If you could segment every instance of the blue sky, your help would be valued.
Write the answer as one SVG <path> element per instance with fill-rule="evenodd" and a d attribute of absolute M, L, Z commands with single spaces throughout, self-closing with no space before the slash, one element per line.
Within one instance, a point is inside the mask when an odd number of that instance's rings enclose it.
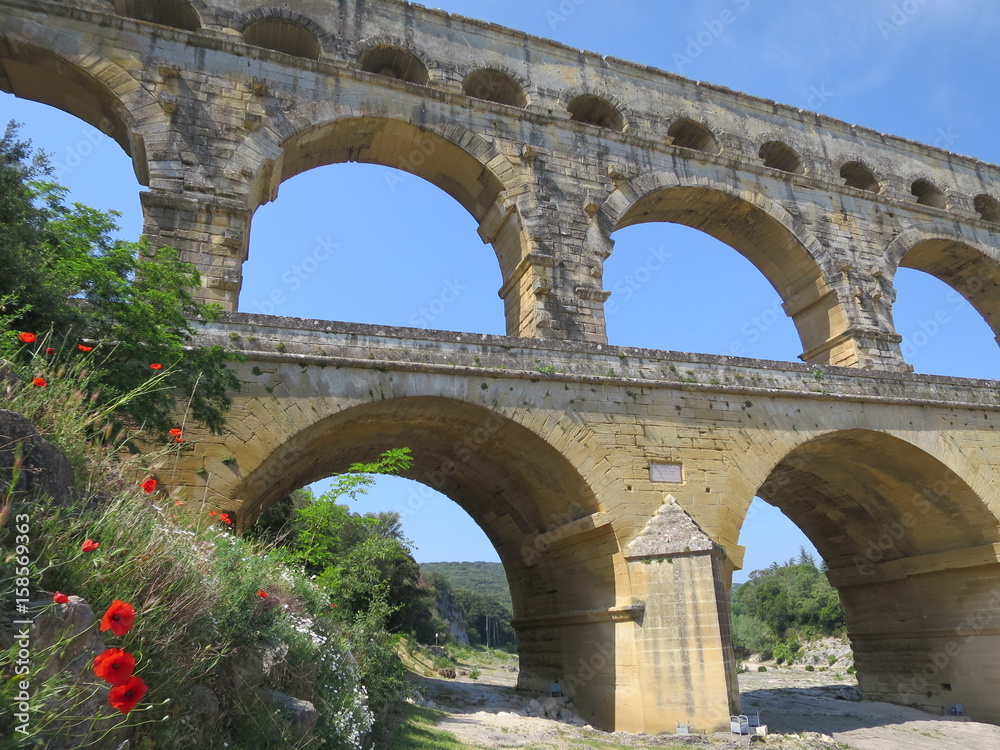
<path fill-rule="evenodd" d="M 627 0 L 433 0 L 444 10 L 489 20 L 584 49 L 625 58 L 996 163 L 1000 162 L 1000 85 L 1000 5 L 983 0 L 841 0 L 832 4 L 785 0 L 715 0 L 692 3 Z M 282 185 L 277 201 L 259 209 L 254 220 L 241 304 L 242 311 L 503 334 L 499 271 L 492 250 L 477 238 L 475 221 L 448 196 L 418 178 L 372 165 L 332 165 L 299 176 Z M 614 344 L 710 353 L 741 352 L 747 356 L 794 361 L 801 350 L 792 325 L 780 312 L 778 296 L 753 267 L 731 249 L 687 227 L 647 224 L 615 233 L 616 250 L 606 264 L 605 287 L 614 291 L 608 310 L 609 340 Z M 903 269 L 897 278 L 896 318 L 907 356 L 918 372 L 993 378 L 1000 372 L 1000 351 L 984 321 L 945 285 L 920 273 Z M 136 237 L 141 225 L 137 184 L 128 159 L 116 144 L 83 123 L 46 107 L 0 94 L 0 117 L 25 122 L 24 134 L 52 154 L 58 177 L 81 203 L 122 211 L 123 236 Z M 356 510 L 400 510 L 418 561 L 498 559 L 485 537 L 457 505 L 413 482 L 387 479 Z M 749 571 L 793 557 L 807 540 L 773 508 L 756 500 L 740 540 L 749 547 L 741 581 Z"/>

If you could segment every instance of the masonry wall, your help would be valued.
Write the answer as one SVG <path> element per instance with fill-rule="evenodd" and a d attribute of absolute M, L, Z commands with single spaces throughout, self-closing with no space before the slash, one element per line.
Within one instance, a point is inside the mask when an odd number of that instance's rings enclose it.
<path fill-rule="evenodd" d="M 206 334 L 244 347 L 248 356 L 228 435 L 217 437 L 189 432 L 191 451 L 179 466 L 174 486 L 230 512 L 242 528 L 279 495 L 395 445 L 413 445 L 419 462 L 412 476 L 447 493 L 479 522 L 496 546 L 510 578 L 522 648 L 522 686 L 537 691 L 560 679 L 592 720 L 603 726 L 666 732 L 679 720 L 715 728 L 739 705 L 728 631 L 728 577 L 743 561 L 738 532 L 756 494 L 785 509 L 818 546 L 845 601 L 864 694 L 937 709 L 962 701 L 973 716 L 1000 721 L 1000 706 L 984 691 L 994 679 L 984 672 L 961 677 L 957 665 L 993 660 L 997 611 L 987 598 L 1000 585 L 998 499 L 992 479 L 1000 458 L 994 432 L 1000 396 L 984 382 L 833 368 L 820 372 L 805 366 L 578 344 L 553 345 L 514 339 L 330 324 L 235 315 Z M 628 551 L 666 507 L 675 507 L 716 553 L 691 554 L 690 543 L 651 554 Z M 911 690 L 912 679 L 957 637 L 963 643 L 926 696 Z M 680 464 L 679 482 L 651 482 L 650 464 Z M 963 622 L 979 616 L 973 638 L 964 638 Z"/>
<path fill-rule="evenodd" d="M 281 11 L 254 0 L 183 3 L 198 20 L 192 28 L 177 14 L 156 15 L 156 3 L 79 0 L 63 3 L 4 0 L 0 30 L 0 88 L 64 108 L 112 134 L 132 156 L 139 179 L 151 189 L 144 195 L 145 231 L 154 243 L 174 245 L 203 272 L 202 297 L 235 311 L 254 209 L 278 196 L 282 181 L 308 168 L 351 160 L 381 164 L 419 175 L 441 187 L 468 209 L 497 253 L 509 334 L 548 340 L 605 341 L 603 270 L 617 228 L 644 221 L 683 221 L 721 239 L 746 256 L 775 286 L 799 331 L 805 360 L 818 365 L 907 370 L 892 319 L 894 270 L 901 265 L 930 272 L 956 288 L 1000 331 L 1000 171 L 966 157 L 617 59 L 580 51 L 496 26 L 390 0 L 363 3 L 307 1 Z M 522 95 L 517 105 L 492 101 L 490 88 L 467 94 L 469 76 L 485 71 L 502 77 Z M 418 82 L 403 80 L 389 68 L 365 69 L 370 51 L 402 56 L 425 76 Z M 297 46 L 251 31 L 258 22 L 280 23 L 313 41 Z M 577 116 L 580 96 L 613 112 L 609 121 Z M 775 143 L 791 157 L 769 158 Z"/>

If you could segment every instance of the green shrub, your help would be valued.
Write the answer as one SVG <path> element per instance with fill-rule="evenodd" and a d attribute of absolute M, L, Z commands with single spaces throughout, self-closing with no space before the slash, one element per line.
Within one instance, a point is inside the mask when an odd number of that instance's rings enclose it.
<path fill-rule="evenodd" d="M 815 671 L 815 667 L 812 665 L 806 665 L 804 669 L 808 672 L 812 672 Z"/>
<path fill-rule="evenodd" d="M 766 672 L 768 671 L 766 666 L 762 665 L 759 665 L 757 671 L 760 672 Z"/>
<path fill-rule="evenodd" d="M 801 644 L 796 640 L 792 639 L 778 644 L 773 650 L 773 655 L 776 663 L 780 664 L 784 663 L 793 664 L 801 651 Z"/>
<path fill-rule="evenodd" d="M 770 659 L 776 642 L 773 635 L 765 623 L 760 619 L 747 615 L 738 615 L 733 618 L 733 638 L 734 650 L 738 658 L 746 658 L 755 653 L 760 654 L 763 659 Z"/>

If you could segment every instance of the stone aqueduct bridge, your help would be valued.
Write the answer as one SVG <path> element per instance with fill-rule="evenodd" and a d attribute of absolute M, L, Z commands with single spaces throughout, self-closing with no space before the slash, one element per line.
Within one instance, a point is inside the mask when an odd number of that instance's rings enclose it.
<path fill-rule="evenodd" d="M 202 296 L 235 312 L 251 216 L 290 177 L 316 166 L 349 160 L 391 165 L 428 179 L 466 206 L 497 255 L 509 337 L 481 337 L 230 314 L 204 334 L 247 351 L 230 434 L 190 441 L 191 452 L 160 478 L 232 512 L 244 528 L 277 496 L 389 447 L 409 445 L 417 457 L 412 476 L 448 494 L 475 518 L 497 547 L 509 576 L 521 643 L 521 686 L 536 689 L 558 678 L 590 721 L 606 728 L 670 732 L 680 720 L 702 729 L 719 727 L 739 702 L 729 635 L 728 586 L 742 556 L 738 533 L 755 494 L 782 508 L 818 546 L 846 607 L 864 695 L 937 709 L 959 702 L 976 718 L 1000 722 L 1000 458 L 997 383 L 912 376 L 903 360 L 891 315 L 895 269 L 902 265 L 934 274 L 964 295 L 996 330 L 1000 319 L 1000 170 L 995 166 L 640 66 L 575 50 L 495 26 L 389 0 L 309 0 L 275 7 L 255 0 L 0 0 L 0 88 L 64 109 L 109 133 L 131 156 L 144 191 L 145 231 L 154 242 L 176 246 L 203 272 Z M 805 366 L 616 348 L 605 345 L 603 270 L 616 228 L 652 220 L 684 223 L 715 236 L 746 256 L 775 287 L 800 334 Z"/>

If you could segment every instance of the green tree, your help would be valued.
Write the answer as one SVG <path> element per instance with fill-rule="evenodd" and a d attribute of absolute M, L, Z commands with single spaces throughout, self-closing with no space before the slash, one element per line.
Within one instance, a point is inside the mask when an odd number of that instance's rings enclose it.
<path fill-rule="evenodd" d="M 456 589 L 453 594 L 464 614 L 471 642 L 496 648 L 505 648 L 516 646 L 517 642 L 516 634 L 511 624 L 511 612 L 493 597 L 464 589 Z"/>
<path fill-rule="evenodd" d="M 433 637 L 435 625 L 433 592 L 422 580 L 419 568 L 411 554 L 411 542 L 403 536 L 401 520 L 396 512 L 358 515 L 337 501 L 345 497 L 354 498 L 367 493 L 377 474 L 396 474 L 413 464 L 408 448 L 389 450 L 373 462 L 353 464 L 347 473 L 337 477 L 333 486 L 319 498 L 300 490 L 298 509 L 288 508 L 288 502 L 274 517 L 257 522 L 255 533 L 263 533 L 277 522 L 292 528 L 285 535 L 293 557 L 314 575 L 337 608 L 353 615 L 384 611 L 384 626 L 391 631 L 415 633 L 421 641 Z M 280 519 L 290 509 L 291 522 Z"/>
<path fill-rule="evenodd" d="M 43 153 L 32 152 L 30 142 L 18 140 L 18 125 L 10 123 L 0 141 L 0 268 L 0 313 L 4 329 L 0 338 L 0 354 L 27 367 L 40 354 L 39 348 L 18 342 L 18 332 L 30 331 L 66 356 L 83 356 L 77 345 L 85 342 L 94 349 L 86 353 L 92 364 L 89 381 L 96 386 L 92 396 L 98 403 L 115 406 L 116 422 L 161 433 L 174 426 L 178 399 L 188 401 L 191 417 L 220 433 L 232 390 L 239 389 L 239 381 L 226 365 L 239 356 L 219 346 L 198 347 L 195 321 L 217 319 L 220 309 L 194 300 L 191 291 L 201 285 L 199 275 L 175 250 L 115 239 L 117 212 L 102 212 L 76 203 L 66 205 L 67 190 L 48 180 L 52 172 Z M 150 379 L 152 363 L 163 365 L 162 387 L 150 389 L 126 399 Z"/>
<path fill-rule="evenodd" d="M 812 557 L 803 550 L 798 558 L 783 566 L 773 565 L 767 570 L 753 572 L 746 583 L 733 590 L 734 632 L 737 618 L 746 617 L 764 624 L 775 638 L 784 639 L 789 630 L 799 631 L 808 638 L 816 634 L 834 634 L 845 626 L 845 615 L 837 592 L 829 583 L 824 572 L 816 566 Z"/>

